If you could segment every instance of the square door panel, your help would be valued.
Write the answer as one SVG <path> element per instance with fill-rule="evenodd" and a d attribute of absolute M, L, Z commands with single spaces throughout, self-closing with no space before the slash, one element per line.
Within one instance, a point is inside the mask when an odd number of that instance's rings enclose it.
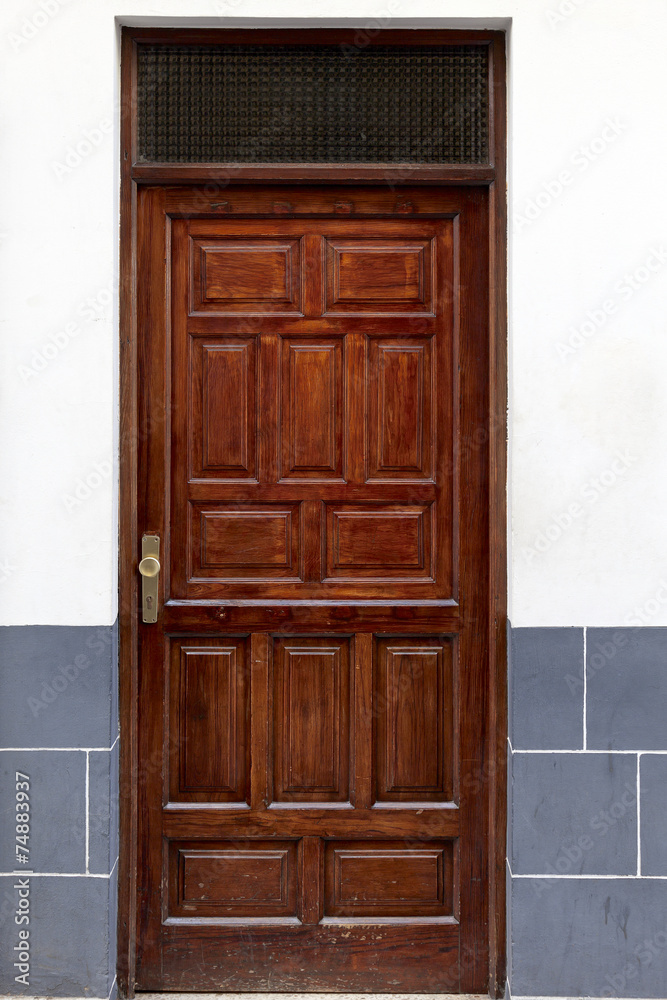
<path fill-rule="evenodd" d="M 280 444 L 282 477 L 289 479 L 343 479 L 343 340 L 311 340 L 283 338 L 281 342 Z"/>
<path fill-rule="evenodd" d="M 243 501 L 231 504 L 216 504 L 192 503 L 190 551 L 193 578 L 235 580 L 300 579 L 301 545 L 300 504 L 266 504 Z"/>
<path fill-rule="evenodd" d="M 324 238 L 324 251 L 326 272 L 325 293 L 325 314 L 338 313 L 373 315 L 383 314 L 402 315 L 419 313 L 433 316 L 433 273 L 435 253 L 435 241 L 429 238 L 332 238 Z"/>
<path fill-rule="evenodd" d="M 326 571 L 328 579 L 413 579 L 432 580 L 433 509 L 433 505 L 367 504 L 326 505 Z"/>
<path fill-rule="evenodd" d="M 213 340 L 191 337 L 190 458 L 190 475 L 194 477 L 252 480 L 257 479 L 258 398 L 257 338 L 230 337 Z"/>
<path fill-rule="evenodd" d="M 429 801 L 450 802 L 453 797 L 455 707 L 453 681 L 453 644 L 451 640 L 395 637 L 377 639 L 374 671 L 376 798 L 378 802 Z"/>
<path fill-rule="evenodd" d="M 274 639 L 273 656 L 273 760 L 274 764 L 273 799 L 277 802 L 340 802 L 349 800 L 350 720 L 350 657 L 349 640 L 336 637 L 315 637 L 289 638 L 282 637 Z"/>
<path fill-rule="evenodd" d="M 367 384 L 369 478 L 387 480 L 418 479 L 432 481 L 434 476 L 434 457 L 435 449 L 433 416 L 434 376 L 432 361 L 432 341 L 413 338 L 384 340 L 371 338 L 369 345 L 369 366 Z"/>
<path fill-rule="evenodd" d="M 192 313 L 236 315 L 270 313 L 275 314 L 299 314 L 301 310 L 301 239 L 286 237 L 264 238 L 241 237 L 215 239 L 191 239 L 191 281 L 190 309 Z"/>
<path fill-rule="evenodd" d="M 398 841 L 329 841 L 325 847 L 325 916 L 348 917 L 422 917 L 451 916 L 453 905 L 453 846 L 451 841 L 430 841 L 414 842 Z"/>
<path fill-rule="evenodd" d="M 169 678 L 169 792 L 171 801 L 245 802 L 247 789 L 249 737 L 248 726 L 250 676 L 247 659 L 247 639 L 223 638 L 193 638 L 172 639 L 170 645 Z"/>
<path fill-rule="evenodd" d="M 295 917 L 297 885 L 296 842 L 279 840 L 263 841 L 239 841 L 232 842 L 171 842 L 169 848 L 170 916 L 221 918 L 258 917 Z"/>

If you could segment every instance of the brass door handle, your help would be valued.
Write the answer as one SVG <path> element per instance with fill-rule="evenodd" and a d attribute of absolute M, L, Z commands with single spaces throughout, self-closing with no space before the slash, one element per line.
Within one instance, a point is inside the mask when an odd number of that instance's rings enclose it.
<path fill-rule="evenodd" d="M 160 566 L 159 557 L 159 536 L 152 534 L 144 534 L 142 538 L 142 557 L 137 567 L 142 578 L 142 619 L 144 623 L 157 623 L 158 603 L 158 590 Z"/>
<path fill-rule="evenodd" d="M 143 577 L 151 578 L 156 576 L 159 572 L 160 568 L 160 564 L 158 559 L 152 556 L 141 558 L 138 568 L 140 573 Z"/>

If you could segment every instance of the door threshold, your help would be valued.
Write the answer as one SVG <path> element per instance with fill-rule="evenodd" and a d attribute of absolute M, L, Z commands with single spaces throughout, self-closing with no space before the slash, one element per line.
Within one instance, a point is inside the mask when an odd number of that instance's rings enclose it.
<path fill-rule="evenodd" d="M 137 992 L 135 996 L 141 1000 L 222 1000 L 266 1000 L 335 1000 L 344 1000 L 348 997 L 353 997 L 357 1000 L 488 1000 L 488 994 L 403 993 L 283 993 L 177 993 L 173 992 L 159 993 Z"/>

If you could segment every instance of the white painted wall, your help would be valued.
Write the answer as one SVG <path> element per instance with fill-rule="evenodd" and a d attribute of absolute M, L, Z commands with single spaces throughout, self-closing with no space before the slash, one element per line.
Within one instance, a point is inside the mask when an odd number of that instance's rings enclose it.
<path fill-rule="evenodd" d="M 667 201 L 664 192 L 667 151 L 667 90 L 664 79 L 665 0 L 323 0 L 316 9 L 306 0 L 119 0 L 5 0 L 1 11 L 2 120 L 0 243 L 2 533 L 0 537 L 0 623 L 107 624 L 116 616 L 117 334 L 118 149 L 117 125 L 118 49 L 116 18 L 126 24 L 207 18 L 209 24 L 306 18 L 312 23 L 369 25 L 375 17 L 395 26 L 428 18 L 433 26 L 456 26 L 454 19 L 511 19 L 510 168 L 511 209 L 510 260 L 512 564 L 510 582 L 511 616 L 514 625 L 667 625 L 667 535 L 665 530 L 667 387 Z"/>

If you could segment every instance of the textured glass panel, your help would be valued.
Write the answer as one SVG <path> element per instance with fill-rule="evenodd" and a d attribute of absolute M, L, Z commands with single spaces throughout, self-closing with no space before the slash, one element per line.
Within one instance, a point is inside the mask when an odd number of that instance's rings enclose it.
<path fill-rule="evenodd" d="M 487 51 L 486 46 L 369 46 L 359 51 L 343 45 L 268 46 L 264 45 L 188 46 L 140 45 L 138 60 L 138 160 L 147 162 L 366 163 L 488 163 L 488 112 Z"/>

